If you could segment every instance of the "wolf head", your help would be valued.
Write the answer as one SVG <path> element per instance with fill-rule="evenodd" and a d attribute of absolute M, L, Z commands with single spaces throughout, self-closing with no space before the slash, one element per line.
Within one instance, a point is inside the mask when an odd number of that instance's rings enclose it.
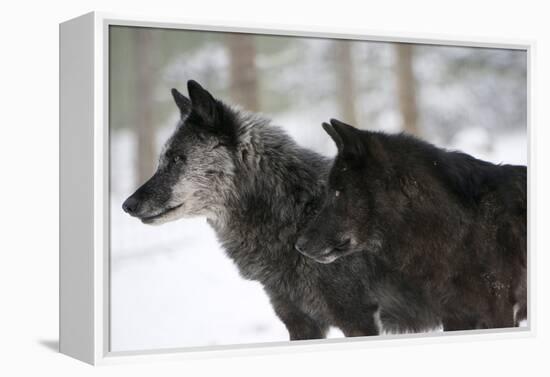
<path fill-rule="evenodd" d="M 180 113 L 180 118 L 173 134 L 166 143 L 159 158 L 158 167 L 153 176 L 133 193 L 123 204 L 122 210 L 148 224 L 159 224 L 185 217 L 205 216 L 211 218 L 216 216 L 216 212 L 222 207 L 225 197 L 230 194 L 235 166 L 235 154 L 237 150 L 237 124 L 236 113 L 214 97 L 195 81 L 188 81 L 189 99 L 173 88 L 172 95 Z"/>
<path fill-rule="evenodd" d="M 338 153 L 330 172 L 324 204 L 320 212 L 301 235 L 296 244 L 296 249 L 301 253 L 321 263 L 330 263 L 339 258 L 355 252 L 376 249 L 381 245 L 374 209 L 384 191 L 383 182 L 380 178 L 384 173 L 384 151 L 375 134 L 360 130 L 336 120 L 332 119 L 330 124 L 324 123 L 323 128 L 329 134 L 336 144 Z"/>

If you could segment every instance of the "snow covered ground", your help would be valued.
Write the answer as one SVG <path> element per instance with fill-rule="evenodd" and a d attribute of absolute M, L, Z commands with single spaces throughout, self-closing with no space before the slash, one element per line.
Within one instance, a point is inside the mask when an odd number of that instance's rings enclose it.
<path fill-rule="evenodd" d="M 111 350 L 116 351 L 139 350 L 213 345 L 283 341 L 289 339 L 285 327 L 276 317 L 260 284 L 242 279 L 233 263 L 219 246 L 214 233 L 204 219 L 182 220 L 160 226 L 147 226 L 125 214 L 121 209 L 122 202 L 133 191 L 131 170 L 134 146 L 129 133 L 114 133 L 111 142 L 112 173 L 111 214 Z M 482 128 L 462 130 L 447 147 L 461 150 L 494 162 L 525 164 L 527 158 L 526 135 L 522 132 L 489 136 Z M 327 155 L 333 155 L 335 151 L 330 139 L 321 131 L 318 120 L 313 121 L 309 114 L 288 114 L 275 120 L 275 124 L 286 124 L 288 133 L 300 143 Z M 159 133 L 159 144 L 171 129 L 167 128 Z M 342 337 L 340 330 L 332 329 L 329 337 Z M 326 107 L 325 112 L 329 113 L 331 109 Z"/>
<path fill-rule="evenodd" d="M 122 198 L 112 200 L 113 208 L 111 306 L 112 350 L 126 350 L 168 348 L 187 346 L 229 344 L 282 340 L 286 339 L 286 329 L 276 318 L 259 283 L 247 281 L 239 277 L 236 268 L 219 247 L 213 232 L 203 219 L 183 220 L 157 227 L 147 227 L 119 211 Z"/>

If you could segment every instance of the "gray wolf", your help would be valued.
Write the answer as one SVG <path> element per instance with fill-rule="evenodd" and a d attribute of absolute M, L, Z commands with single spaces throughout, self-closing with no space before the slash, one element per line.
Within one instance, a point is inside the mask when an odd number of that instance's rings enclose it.
<path fill-rule="evenodd" d="M 286 326 L 291 340 L 324 338 L 330 325 L 340 328 L 346 336 L 377 335 L 380 329 L 378 322 L 379 306 L 370 289 L 373 265 L 368 255 L 357 253 L 344 260 L 328 264 L 321 264 L 297 252 L 294 247 L 299 235 L 322 206 L 331 160 L 299 146 L 282 131 L 260 116 L 233 108 L 215 98 L 195 81 L 188 81 L 189 99 L 173 88 L 172 93 L 180 114 L 178 125 L 162 151 L 157 169 L 152 177 L 124 202 L 123 210 L 147 224 L 160 224 L 181 218 L 201 216 L 212 226 L 228 256 L 233 260 L 244 278 L 259 281 L 263 286 L 277 315 Z M 396 323 L 402 322 L 398 311 L 386 316 L 390 327 L 392 318 L 397 318 Z M 400 291 L 393 289 L 396 296 Z"/>

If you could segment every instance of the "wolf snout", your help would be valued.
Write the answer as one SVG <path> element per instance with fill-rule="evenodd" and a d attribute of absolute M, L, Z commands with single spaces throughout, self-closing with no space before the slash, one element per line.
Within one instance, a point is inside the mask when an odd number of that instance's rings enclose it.
<path fill-rule="evenodd" d="M 122 205 L 122 209 L 127 213 L 133 216 L 137 213 L 139 207 L 140 201 L 133 196 L 132 196 L 127 199 L 126 199 Z"/>

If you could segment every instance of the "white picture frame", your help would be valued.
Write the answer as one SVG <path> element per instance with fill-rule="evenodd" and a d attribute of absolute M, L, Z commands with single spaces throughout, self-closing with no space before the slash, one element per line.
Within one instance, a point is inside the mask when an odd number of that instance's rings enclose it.
<path fill-rule="evenodd" d="M 109 348 L 109 215 L 108 209 L 109 193 L 108 168 L 109 164 L 108 99 L 108 33 L 110 25 L 121 25 L 196 30 L 245 32 L 261 34 L 383 41 L 515 49 L 527 51 L 528 64 L 528 165 L 531 173 L 534 165 L 532 145 L 535 133 L 532 124 L 532 55 L 535 47 L 532 41 L 477 39 L 409 33 L 405 34 L 369 32 L 354 30 L 283 26 L 224 23 L 203 24 L 168 18 L 152 18 L 92 12 L 60 24 L 60 352 L 91 364 L 103 364 L 168 359 L 178 359 L 251 354 L 299 352 L 326 349 L 344 349 L 431 342 L 468 341 L 485 338 L 497 339 L 535 336 L 536 331 L 533 292 L 535 251 L 532 243 L 528 241 L 528 287 L 529 319 L 526 327 L 509 329 L 471 330 L 466 332 L 389 335 L 372 337 L 251 344 L 231 346 L 200 347 L 142 352 L 111 352 Z M 528 240 L 532 240 L 534 191 L 529 173 Z"/>

